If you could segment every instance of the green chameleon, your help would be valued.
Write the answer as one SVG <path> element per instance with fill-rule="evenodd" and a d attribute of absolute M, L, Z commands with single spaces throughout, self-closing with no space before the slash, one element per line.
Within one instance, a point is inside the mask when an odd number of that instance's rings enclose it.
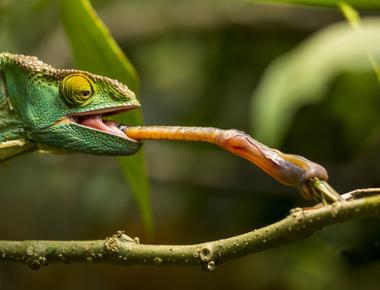
<path fill-rule="evenodd" d="M 327 183 L 327 171 L 321 166 L 301 156 L 283 153 L 278 150 L 267 147 L 243 132 L 234 129 L 226 130 L 204 127 L 149 126 L 129 127 L 102 118 L 103 117 L 133 109 L 140 106 L 135 94 L 125 85 L 115 80 L 84 71 L 69 69 L 56 69 L 33 56 L 0 53 L 0 161 L 29 151 L 40 150 L 51 152 L 77 152 L 101 155 L 128 155 L 135 154 L 141 146 L 141 140 L 175 140 L 200 141 L 213 143 L 234 154 L 249 160 L 281 183 L 298 188 L 305 198 L 316 198 L 325 201 L 341 200 L 339 196 Z"/>
<path fill-rule="evenodd" d="M 125 155 L 134 154 L 142 144 L 129 138 L 116 127 L 116 123 L 102 120 L 101 115 L 109 115 L 132 109 L 140 106 L 135 94 L 124 85 L 115 80 L 82 71 L 67 69 L 56 69 L 32 56 L 17 55 L 8 53 L 0 53 L 0 160 L 6 159 L 26 151 L 40 149 L 50 151 L 69 151 L 107 155 Z"/>

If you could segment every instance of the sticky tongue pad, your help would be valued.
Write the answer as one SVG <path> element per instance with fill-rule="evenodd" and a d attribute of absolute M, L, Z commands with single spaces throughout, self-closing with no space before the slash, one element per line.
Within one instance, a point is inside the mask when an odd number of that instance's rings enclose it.
<path fill-rule="evenodd" d="M 80 121 L 80 124 L 84 126 L 92 128 L 115 135 L 120 136 L 125 138 L 127 136 L 116 126 L 119 125 L 115 122 L 111 121 L 102 120 L 101 116 L 88 116 Z"/>

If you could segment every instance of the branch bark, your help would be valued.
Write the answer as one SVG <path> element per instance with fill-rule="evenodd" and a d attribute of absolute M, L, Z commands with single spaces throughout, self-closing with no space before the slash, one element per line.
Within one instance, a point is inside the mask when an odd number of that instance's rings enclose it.
<path fill-rule="evenodd" d="M 36 268 L 53 263 L 64 263 L 79 262 L 116 264 L 125 266 L 138 265 L 146 265 L 169 266 L 175 265 L 192 266 L 199 266 L 210 271 L 217 265 L 232 259 L 280 246 L 299 239 L 305 238 L 317 231 L 331 225 L 365 217 L 380 218 L 380 189 L 364 189 L 352 192 L 357 199 L 335 203 L 327 206 L 318 206 L 308 209 L 298 208 L 291 210 L 289 215 L 283 219 L 271 225 L 229 238 L 192 245 L 158 245 L 140 244 L 138 238 L 132 239 L 121 231 L 103 240 L 85 241 L 45 241 L 41 240 L 17 241 L 0 241 L 0 262 L 17 262 L 27 264 L 32 268 Z M 353 194 L 347 193 L 346 196 L 353 197 Z"/>

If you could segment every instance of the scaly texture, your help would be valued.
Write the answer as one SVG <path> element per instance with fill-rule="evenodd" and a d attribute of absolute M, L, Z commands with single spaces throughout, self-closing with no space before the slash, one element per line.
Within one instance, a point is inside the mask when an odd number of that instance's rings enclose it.
<path fill-rule="evenodd" d="M 133 92 L 128 87 L 116 80 L 84 71 L 69 69 L 56 69 L 33 56 L 29 56 L 6 53 L 0 53 L 0 160 L 5 159 L 32 148 L 39 148 L 52 151 L 82 152 L 86 153 L 108 155 L 126 155 L 133 154 L 140 148 L 140 144 L 128 138 L 121 133 L 113 122 L 105 121 L 101 118 L 103 114 L 111 114 L 135 108 L 140 105 Z M 19 140 L 19 143 L 9 142 L 13 140 Z M 20 145 L 23 141 L 25 145 Z"/>

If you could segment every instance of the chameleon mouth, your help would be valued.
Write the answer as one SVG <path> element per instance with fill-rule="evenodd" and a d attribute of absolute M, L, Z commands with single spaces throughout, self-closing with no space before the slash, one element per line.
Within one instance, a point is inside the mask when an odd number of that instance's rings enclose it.
<path fill-rule="evenodd" d="M 100 131 L 104 133 L 120 137 L 135 142 L 139 142 L 130 138 L 119 128 L 123 127 L 118 123 L 114 121 L 108 120 L 103 119 L 103 117 L 109 116 L 117 114 L 134 109 L 139 106 L 124 106 L 122 107 L 117 107 L 98 110 L 69 115 L 62 121 L 66 122 L 73 123 L 79 126 L 85 127 L 92 130 Z"/>

